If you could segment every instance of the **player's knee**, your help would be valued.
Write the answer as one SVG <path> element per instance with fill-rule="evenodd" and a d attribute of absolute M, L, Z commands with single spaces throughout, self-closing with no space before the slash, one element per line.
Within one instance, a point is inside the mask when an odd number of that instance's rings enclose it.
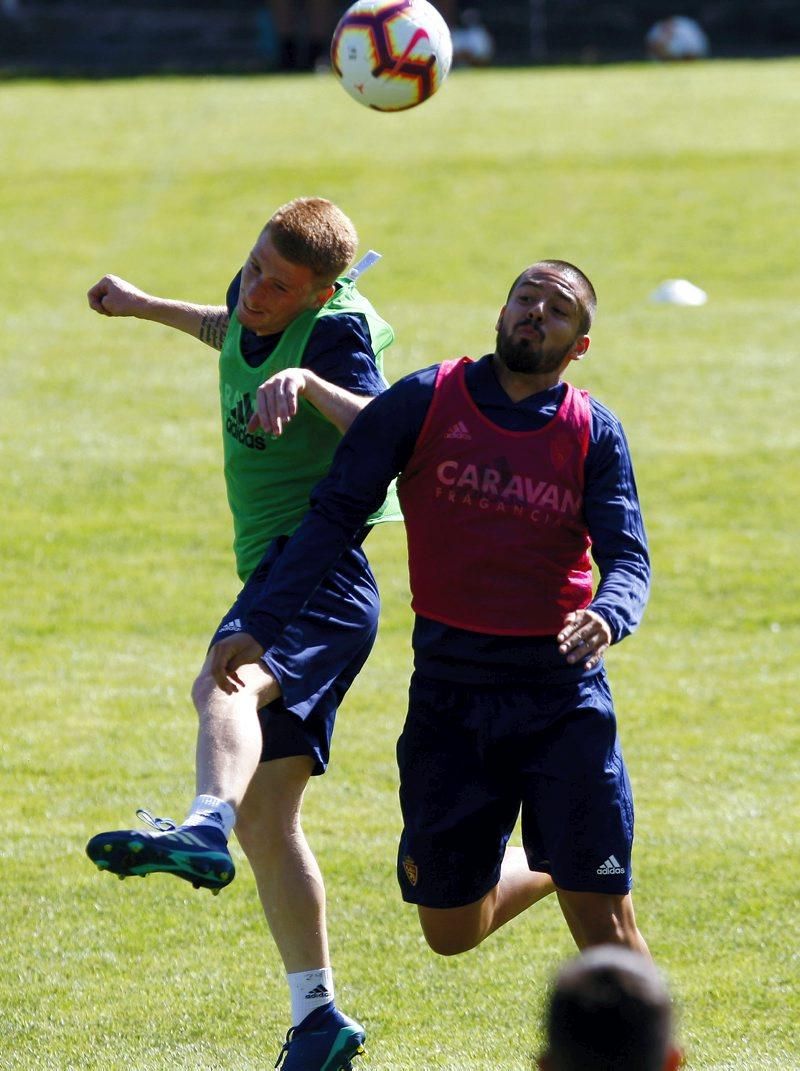
<path fill-rule="evenodd" d="M 463 953 L 475 947 L 473 943 L 462 939 L 458 939 L 451 935 L 432 934 L 424 932 L 425 939 L 429 947 L 438 955 L 445 957 L 452 957 Z"/>
<path fill-rule="evenodd" d="M 236 833 L 249 859 L 251 852 L 265 853 L 271 851 L 275 845 L 300 844 L 304 839 L 300 818 L 301 809 L 304 792 L 313 771 L 312 756 L 298 755 L 270 761 L 261 764 L 237 812 Z"/>
<path fill-rule="evenodd" d="M 444 957 L 451 957 L 467 952 L 474 948 L 480 943 L 482 936 L 477 934 L 473 931 L 454 926 L 446 919 L 436 920 L 427 917 L 423 908 L 420 912 L 420 923 L 425 940 L 433 952 Z"/>
<path fill-rule="evenodd" d="M 263 794 L 255 792 L 252 785 L 237 811 L 235 830 L 238 841 L 250 861 L 255 857 L 260 857 L 270 852 L 271 844 L 275 837 L 274 816 L 269 799 L 265 799 Z"/>
<path fill-rule="evenodd" d="M 258 805 L 243 805 L 237 813 L 235 832 L 238 841 L 256 875 L 282 868 L 288 859 L 295 860 L 301 859 L 310 853 L 299 819 L 299 814 L 290 808 L 274 809 Z"/>
<path fill-rule="evenodd" d="M 427 943 L 435 953 L 444 957 L 456 956 L 472 950 L 480 944 L 485 934 L 449 934 L 432 937 L 426 936 Z"/>
<path fill-rule="evenodd" d="M 263 855 L 268 849 L 268 839 L 265 835 L 263 823 L 259 820 L 259 814 L 253 813 L 252 809 L 240 807 L 237 813 L 235 828 L 236 836 L 245 854 L 251 862 L 255 857 Z"/>
<path fill-rule="evenodd" d="M 198 715 L 202 715 L 207 705 L 211 692 L 215 686 L 215 682 L 209 671 L 204 667 L 195 679 L 192 685 L 191 692 L 191 698 Z"/>

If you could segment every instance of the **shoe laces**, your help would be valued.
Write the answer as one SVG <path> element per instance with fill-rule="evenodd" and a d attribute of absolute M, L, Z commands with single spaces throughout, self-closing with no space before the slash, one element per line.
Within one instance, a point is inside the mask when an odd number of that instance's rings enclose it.
<path fill-rule="evenodd" d="M 274 1068 L 279 1068 L 288 1053 L 292 1038 L 296 1028 L 292 1027 L 287 1032 L 285 1041 L 278 1055 Z"/>
<path fill-rule="evenodd" d="M 297 1029 L 296 1027 L 292 1027 L 287 1032 L 285 1041 L 278 1055 L 274 1068 L 278 1069 L 287 1056 L 293 1037 Z M 340 1071 L 353 1071 L 352 1064 L 348 1059 L 344 1064 L 341 1065 Z"/>
<path fill-rule="evenodd" d="M 176 824 L 173 820 L 154 816 L 150 812 L 140 807 L 136 812 L 137 817 L 146 824 L 160 832 L 169 832 L 173 831 L 177 828 Z"/>

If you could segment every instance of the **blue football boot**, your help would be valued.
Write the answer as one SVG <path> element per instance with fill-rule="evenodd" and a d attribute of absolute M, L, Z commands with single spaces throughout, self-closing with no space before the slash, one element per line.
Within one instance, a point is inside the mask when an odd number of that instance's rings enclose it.
<path fill-rule="evenodd" d="M 365 1030 L 360 1024 L 344 1015 L 331 1002 L 311 1012 L 300 1025 L 289 1030 L 275 1066 L 283 1071 L 352 1071 L 351 1059 L 364 1051 Z"/>
<path fill-rule="evenodd" d="M 91 838 L 86 847 L 86 853 L 98 868 L 116 874 L 121 879 L 131 876 L 145 876 L 151 873 L 171 873 L 190 882 L 196 888 L 210 888 L 215 895 L 232 881 L 235 875 L 235 867 L 223 832 L 210 825 L 194 826 L 177 826 L 169 820 L 152 817 L 147 811 L 139 810 L 136 815 L 154 827 L 154 832 L 142 830 L 125 830 L 102 833 Z"/>

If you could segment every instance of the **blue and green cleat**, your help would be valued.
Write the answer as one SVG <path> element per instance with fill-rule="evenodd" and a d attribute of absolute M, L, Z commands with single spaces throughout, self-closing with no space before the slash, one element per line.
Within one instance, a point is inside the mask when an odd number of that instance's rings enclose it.
<path fill-rule="evenodd" d="M 330 1003 L 311 1012 L 300 1025 L 289 1030 L 275 1066 L 283 1071 L 352 1071 L 351 1059 L 364 1052 L 365 1030 L 360 1024 L 339 1012 L 334 1004 Z"/>
<path fill-rule="evenodd" d="M 223 832 L 210 825 L 194 826 L 177 826 L 169 820 L 154 818 L 146 811 L 140 810 L 136 814 L 154 827 L 155 832 L 140 830 L 118 830 L 99 834 L 91 838 L 86 847 L 86 853 L 99 869 L 115 874 L 121 879 L 131 876 L 145 876 L 151 873 L 170 873 L 190 882 L 196 888 L 209 888 L 215 895 L 233 880 L 236 871 Z"/>

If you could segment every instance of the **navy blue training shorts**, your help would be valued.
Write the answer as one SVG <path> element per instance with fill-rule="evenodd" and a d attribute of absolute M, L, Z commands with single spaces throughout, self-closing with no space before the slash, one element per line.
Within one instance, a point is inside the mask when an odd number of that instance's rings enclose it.
<path fill-rule="evenodd" d="M 314 758 L 313 774 L 323 774 L 329 760 L 331 739 L 337 708 L 369 655 L 376 637 L 380 607 L 377 585 L 361 547 L 347 549 L 294 620 L 266 652 L 262 659 L 281 687 L 282 697 L 258 711 L 264 740 L 261 761 L 307 754 Z M 259 603 L 261 587 L 287 540 L 283 537 L 273 542 L 215 632 L 211 645 L 244 627 L 241 623 L 250 607 Z"/>
<path fill-rule="evenodd" d="M 466 685 L 414 675 L 411 680 L 407 720 L 397 746 L 403 828 L 398 855 L 398 878 L 405 901 L 435 908 L 464 906 L 481 898 L 498 883 L 505 848 L 521 811 L 522 838 L 530 869 L 550 873 L 556 885 L 564 890 L 624 894 L 631 888 L 631 854 L 634 822 L 631 790 L 616 733 L 616 720 L 605 674 L 601 673 L 566 685 L 535 686 Z"/>

